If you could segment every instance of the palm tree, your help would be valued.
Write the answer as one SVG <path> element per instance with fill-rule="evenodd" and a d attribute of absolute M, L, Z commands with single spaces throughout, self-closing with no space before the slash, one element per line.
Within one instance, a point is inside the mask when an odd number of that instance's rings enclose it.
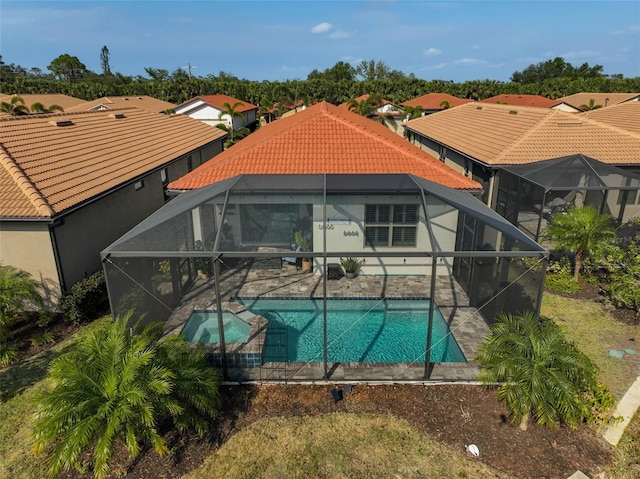
<path fill-rule="evenodd" d="M 382 106 L 383 102 L 381 98 L 377 95 L 370 95 L 365 98 L 359 101 L 354 98 L 347 101 L 347 106 L 349 110 L 369 118 L 376 114 L 376 110 Z"/>
<path fill-rule="evenodd" d="M 404 116 L 407 121 L 417 118 L 421 117 L 423 112 L 423 108 L 420 106 L 413 107 L 411 106 L 404 106 L 403 111 Z"/>
<path fill-rule="evenodd" d="M 512 422 L 519 423 L 522 430 L 526 430 L 530 415 L 539 424 L 551 427 L 562 421 L 573 427 L 591 415 L 585 394 L 598 389 L 597 370 L 591 361 L 572 344 L 565 341 L 558 326 L 549 320 L 538 320 L 531 311 L 515 316 L 501 312 L 491 329 L 492 334 L 480 348 L 476 359 L 481 365 L 479 379 L 487 385 L 499 384 L 497 396 L 499 400 L 504 401 L 509 409 Z"/>
<path fill-rule="evenodd" d="M 28 309 L 41 305 L 42 298 L 40 294 L 38 282 L 32 279 L 30 274 L 24 271 L 11 266 L 0 265 L 0 366 L 6 366 L 18 358 L 18 352 L 17 348 L 10 344 L 8 340 L 10 335 L 11 327 L 18 316 L 22 314 Z"/>
<path fill-rule="evenodd" d="M 244 103 L 237 101 L 232 105 L 228 102 L 223 102 L 223 108 L 219 115 L 219 119 L 223 119 L 226 114 L 230 117 L 230 126 L 229 130 L 231 144 L 235 143 L 234 142 L 234 119 L 239 117 L 244 127 L 244 116 L 242 112 L 238 111 L 238 108 L 243 107 Z"/>
<path fill-rule="evenodd" d="M 584 111 L 588 111 L 597 109 L 602 108 L 602 104 L 595 104 L 595 99 L 591 98 L 588 105 L 586 104 L 581 104 L 579 108 Z"/>
<path fill-rule="evenodd" d="M 29 110 L 21 96 L 14 95 L 8 103 L 4 101 L 0 103 L 0 111 L 7 113 L 13 116 L 21 116 L 29 114 Z"/>
<path fill-rule="evenodd" d="M 574 280 L 578 281 L 580 271 L 585 259 L 590 256 L 602 252 L 604 248 L 616 239 L 616 233 L 610 216 L 599 214 L 595 208 L 587 205 L 581 208 L 571 207 L 563 214 L 555 215 L 552 220 L 544 235 L 545 238 L 556 242 L 555 246 L 556 250 L 575 253 L 574 270 Z"/>
<path fill-rule="evenodd" d="M 150 445 L 160 456 L 170 451 L 158 428 L 165 418 L 171 418 L 177 430 L 182 433 L 193 427 L 201 435 L 206 429 L 210 418 L 214 418 L 220 405 L 218 372 L 206 364 L 204 350 L 190 347 L 179 338 L 160 342 L 148 327 L 141 334 L 129 335 L 129 316 L 111 322 L 104 330 L 95 330 L 78 344 L 75 350 L 59 357 L 52 362 L 49 374 L 50 389 L 37 396 L 34 431 L 34 451 L 48 453 L 48 471 L 53 477 L 64 470 L 79 469 L 86 452 L 91 452 L 95 478 L 103 478 L 109 471 L 109 461 L 117 441 L 121 442 L 132 458 L 138 455 L 142 448 Z"/>
<path fill-rule="evenodd" d="M 36 113 L 40 114 L 57 112 L 62 112 L 65 110 L 60 106 L 55 104 L 51 105 L 47 108 L 41 102 L 35 102 L 30 108 L 32 113 Z"/>
<path fill-rule="evenodd" d="M 27 272 L 11 266 L 0 265 L 0 343 L 6 342 L 9 334 L 10 328 L 16 317 L 27 309 L 31 307 L 39 305 L 41 301 L 41 297 L 39 289 L 39 283 L 30 277 L 32 276 Z"/>

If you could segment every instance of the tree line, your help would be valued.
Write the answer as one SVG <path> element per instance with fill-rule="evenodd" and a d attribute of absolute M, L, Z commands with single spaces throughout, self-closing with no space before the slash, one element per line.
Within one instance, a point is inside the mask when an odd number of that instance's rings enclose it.
<path fill-rule="evenodd" d="M 108 96 L 146 95 L 173 103 L 179 104 L 196 96 L 223 93 L 266 108 L 272 108 L 274 104 L 293 105 L 300 102 L 311 103 L 324 100 L 334 104 L 345 102 L 364 94 L 376 95 L 395 103 L 400 103 L 431 92 L 447 93 L 462 98 L 480 100 L 499 94 L 537 94 L 553 99 L 579 92 L 640 92 L 640 77 L 625 78 L 621 75 L 604 75 L 602 66 L 585 64 L 575 67 L 560 57 L 525 68 L 520 72 L 514 72 L 509 82 L 488 79 L 467 81 L 458 83 L 439 79 L 426 80 L 391 69 L 382 61 L 366 60 L 355 66 L 342 61 L 322 71 L 315 69 L 306 78 L 280 81 L 259 81 L 244 79 L 223 71 L 205 76 L 195 76 L 183 69 L 172 71 L 148 67 L 143 68 L 147 76 L 128 76 L 112 72 L 108 49 L 105 45 L 100 54 L 101 73 L 92 72 L 76 57 L 64 54 L 53 60 L 45 72 L 38 68 L 28 69 L 16 64 L 5 64 L 0 55 L 0 91 L 5 94 L 30 94 L 59 93 L 87 100 Z"/>

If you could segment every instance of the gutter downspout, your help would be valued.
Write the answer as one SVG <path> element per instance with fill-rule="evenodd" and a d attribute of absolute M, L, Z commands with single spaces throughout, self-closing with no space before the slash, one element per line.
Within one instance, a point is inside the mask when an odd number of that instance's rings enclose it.
<path fill-rule="evenodd" d="M 51 242 L 58 279 L 61 291 L 61 295 L 67 292 L 66 284 L 65 284 L 60 257 L 59 249 L 55 233 L 55 228 L 64 225 L 63 221 L 56 219 L 48 224 L 48 228 Z"/>

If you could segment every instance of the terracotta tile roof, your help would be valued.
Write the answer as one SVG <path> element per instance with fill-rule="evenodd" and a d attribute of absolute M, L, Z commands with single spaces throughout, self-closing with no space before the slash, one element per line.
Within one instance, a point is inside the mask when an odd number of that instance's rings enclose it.
<path fill-rule="evenodd" d="M 65 109 L 65 112 L 76 112 L 103 109 L 111 110 L 120 108 L 137 107 L 153 112 L 163 112 L 170 109 L 173 109 L 176 105 L 172 103 L 161 100 L 148 96 L 132 96 L 110 97 L 105 97 L 90 101 L 69 109 Z"/>
<path fill-rule="evenodd" d="M 45 218 L 53 216 L 119 186 L 225 135 L 226 133 L 185 116 L 169 116 L 136 108 L 115 111 L 49 114 L 0 119 L 0 218 Z M 65 121 L 71 122 L 68 126 L 55 126 Z"/>
<path fill-rule="evenodd" d="M 24 101 L 26 106 L 29 108 L 36 103 L 41 103 L 44 107 L 49 107 L 52 105 L 59 105 L 66 111 L 70 108 L 85 103 L 85 100 L 62 94 L 15 94 L 10 95 L 0 95 L 0 102 L 9 102 L 13 96 L 20 96 Z"/>
<path fill-rule="evenodd" d="M 525 106 L 546 108 L 550 108 L 560 103 L 558 100 L 552 100 L 546 97 L 538 95 L 527 95 L 505 94 L 501 94 L 480 101 L 480 103 L 506 104 L 514 106 Z"/>
<path fill-rule="evenodd" d="M 640 97 L 640 93 L 618 93 L 582 92 L 560 98 L 557 101 L 562 101 L 579 109 L 583 105 L 589 105 L 590 100 L 593 99 L 595 105 L 602 105 L 602 107 L 609 106 L 628 101 L 635 98 Z"/>
<path fill-rule="evenodd" d="M 196 189 L 241 174 L 358 174 L 410 173 L 456 189 L 479 190 L 482 186 L 455 171 L 408 142 L 379 123 L 325 102 L 320 102 L 294 115 L 268 124 L 187 175 L 169 184 L 170 189 L 179 190 Z"/>
<path fill-rule="evenodd" d="M 629 102 L 620 103 L 604 108 L 588 111 L 579 115 L 603 123 L 614 126 L 621 129 L 640 134 L 640 101 L 627 101 Z"/>
<path fill-rule="evenodd" d="M 182 106 L 190 103 L 195 100 L 200 99 L 212 106 L 220 110 L 224 109 L 224 103 L 229 103 L 232 107 L 235 103 L 240 102 L 245 105 L 240 107 L 236 111 L 243 112 L 252 110 L 256 109 L 257 111 L 258 107 L 246 101 L 231 97 L 227 95 L 221 94 L 217 94 L 213 95 L 202 95 L 191 99 L 177 106 Z"/>
<path fill-rule="evenodd" d="M 472 102 L 472 100 L 459 98 L 445 93 L 431 93 L 412 99 L 401 104 L 403 106 L 420 107 L 424 110 L 443 110 L 442 103 L 444 101 L 449 102 L 450 108 Z"/>
<path fill-rule="evenodd" d="M 406 128 L 489 165 L 521 164 L 580 153 L 610 164 L 619 165 L 640 165 L 640 135 L 603 123 L 562 111 L 551 109 L 475 103 L 464 105 L 412 120 L 405 124 Z"/>

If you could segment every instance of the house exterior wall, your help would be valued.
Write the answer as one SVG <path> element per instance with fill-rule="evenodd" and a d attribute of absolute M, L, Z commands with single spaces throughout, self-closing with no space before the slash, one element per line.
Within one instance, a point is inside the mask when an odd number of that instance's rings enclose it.
<path fill-rule="evenodd" d="M 24 221 L 0 221 L 0 263 L 12 266 L 30 273 L 33 279 L 40 282 L 49 301 L 56 303 L 61 293 L 52 243 L 49 231 L 49 221 L 28 222 Z"/>
<path fill-rule="evenodd" d="M 576 113 L 580 111 L 579 109 L 572 107 L 572 106 L 565 103 L 561 103 L 557 105 L 552 107 L 552 109 L 557 110 L 559 110 L 571 113 Z"/>
<path fill-rule="evenodd" d="M 229 126 L 228 116 L 220 118 L 221 110 L 218 109 L 202 101 L 198 101 L 181 109 L 176 109 L 176 114 L 185 114 L 192 118 L 200 121 L 211 126 L 215 126 L 221 123 L 223 123 Z"/>
<path fill-rule="evenodd" d="M 349 252 L 355 256 L 361 253 L 377 252 L 385 259 L 367 258 L 366 263 L 361 269 L 363 274 L 372 275 L 413 275 L 430 274 L 431 259 L 426 255 L 422 257 L 384 257 L 386 252 L 412 251 L 454 251 L 457 231 L 458 212 L 453 208 L 442 204 L 433 198 L 427 197 L 428 212 L 434 236 L 432 245 L 420 196 L 349 196 L 328 196 L 327 201 L 327 252 L 342 253 Z M 373 248 L 365 244 L 365 204 L 387 205 L 400 204 L 419 204 L 416 242 L 416 246 L 408 247 L 379 247 Z M 296 197 L 295 204 L 306 204 L 313 205 L 312 240 L 312 250 L 316 252 L 323 251 L 323 216 L 322 197 L 310 195 L 306 198 Z M 246 220 L 241 217 L 239 204 L 255 204 L 257 198 L 248 196 L 239 196 L 232 199 L 234 214 L 225 217 L 235 237 L 240 239 L 241 222 Z M 271 196 L 264 202 L 270 204 L 292 204 L 291 197 Z M 442 259 L 438 265 L 438 275 L 450 275 L 451 261 Z M 315 272 L 321 272 L 322 258 L 315 258 Z M 220 225 L 222 204 L 216 208 L 216 223 Z M 329 258 L 328 263 L 339 263 L 339 258 Z"/>
<path fill-rule="evenodd" d="M 474 180 L 482 185 L 483 189 L 483 193 L 480 199 L 486 204 L 490 206 L 493 199 L 488 197 L 491 196 L 496 196 L 491 193 L 491 183 L 492 172 L 481 164 L 473 159 L 459 153 L 438 142 L 425 137 L 413 131 L 408 131 L 409 139 L 412 143 L 447 165 L 457 172 Z"/>
<path fill-rule="evenodd" d="M 377 252 L 383 257 L 386 252 L 413 251 L 431 251 L 435 250 L 454 251 L 457 228 L 457 211 L 450 207 L 440 204 L 432 198 L 426 198 L 434 237 L 432 246 L 424 211 L 420 206 L 417 227 L 416 247 L 370 247 L 365 244 L 365 204 L 421 204 L 421 198 L 417 196 L 371 196 L 367 197 L 349 196 L 346 197 L 328 197 L 327 202 L 327 252 L 339 252 L 352 251 L 356 256 L 358 252 Z M 411 275 L 430 274 L 431 259 L 426 254 L 424 258 L 406 257 L 367 258 L 365 264 L 361 268 L 361 273 L 369 275 Z M 314 205 L 314 248 L 322 249 L 323 218 L 322 205 Z M 450 261 L 442 260 L 438 265 L 438 275 L 450 275 Z M 320 271 L 320 261 L 316 260 L 316 270 Z M 337 258 L 328 262 L 340 262 Z"/>
<path fill-rule="evenodd" d="M 225 114 L 220 117 L 222 110 L 215 107 L 201 100 L 197 100 L 180 108 L 175 109 L 176 114 L 184 114 L 192 118 L 200 121 L 211 126 L 215 126 L 222 123 L 229 127 L 231 124 L 231 117 Z M 233 120 L 233 125 L 234 131 L 238 129 L 256 122 L 256 109 L 247 111 L 242 113 L 243 119 L 236 117 Z"/>

